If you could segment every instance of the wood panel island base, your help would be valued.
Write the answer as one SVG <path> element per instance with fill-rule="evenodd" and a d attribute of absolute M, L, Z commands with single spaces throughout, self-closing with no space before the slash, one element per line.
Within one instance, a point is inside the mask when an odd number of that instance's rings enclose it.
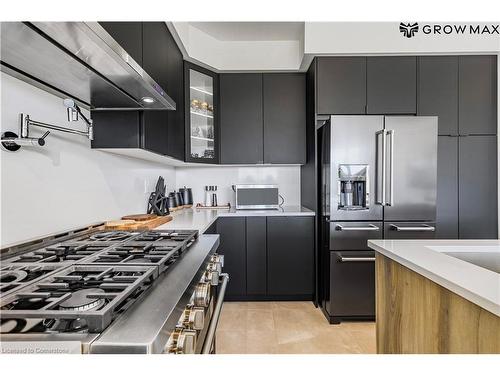
<path fill-rule="evenodd" d="M 500 353 L 500 317 L 494 314 L 393 260 L 377 252 L 376 257 L 376 329 L 377 353 L 382 354 L 409 353 Z M 492 288 L 499 290 L 499 286 L 491 285 Z"/>

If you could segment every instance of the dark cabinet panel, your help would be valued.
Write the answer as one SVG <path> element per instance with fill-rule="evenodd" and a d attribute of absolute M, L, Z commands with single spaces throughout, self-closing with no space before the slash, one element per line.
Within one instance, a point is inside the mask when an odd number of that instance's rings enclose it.
<path fill-rule="evenodd" d="M 419 57 L 418 94 L 418 115 L 434 115 L 439 117 L 438 124 L 438 135 L 458 135 L 458 56 L 427 56 L 425 57 Z"/>
<path fill-rule="evenodd" d="M 317 114 L 365 114 L 366 100 L 366 57 L 319 57 L 317 63 Z"/>
<path fill-rule="evenodd" d="M 224 255 L 224 269 L 230 276 L 230 281 L 227 288 L 226 296 L 242 296 L 246 295 L 246 232 L 245 224 L 246 220 L 244 217 L 226 218 L 222 217 L 217 219 L 217 232 L 220 236 L 220 245 L 217 253 Z"/>
<path fill-rule="evenodd" d="M 222 164 L 246 164 L 263 163 L 263 117 L 262 94 L 262 74 L 220 74 L 220 159 Z"/>
<path fill-rule="evenodd" d="M 266 295 L 267 287 L 267 256 L 266 233 L 266 217 L 246 217 L 246 255 L 247 291 L 247 295 Z"/>
<path fill-rule="evenodd" d="M 461 135 L 476 134 L 497 134 L 497 61 L 496 56 L 459 56 L 459 130 Z"/>
<path fill-rule="evenodd" d="M 416 76 L 417 72 L 416 65 L 416 57 L 367 57 L 367 114 L 412 114 L 416 113 Z"/>
<path fill-rule="evenodd" d="M 134 111 L 116 112 L 118 111 L 92 111 L 91 115 L 94 127 L 94 139 L 91 143 L 91 148 L 138 148 L 142 147 L 141 119 L 142 115 L 140 112 Z"/>
<path fill-rule="evenodd" d="M 263 81 L 264 139 L 264 163 L 303 164 L 306 160 L 306 98 L 305 75 L 300 73 L 278 74 L 263 74 Z"/>
<path fill-rule="evenodd" d="M 143 147 L 148 150 L 164 155 L 168 154 L 168 146 L 167 142 L 168 138 L 168 115 L 166 111 L 143 111 L 143 130 L 144 140 Z"/>
<path fill-rule="evenodd" d="M 460 238 L 479 238 L 496 239 L 498 230 L 497 217 L 498 213 L 497 202 L 497 138 L 493 136 L 470 136 L 459 138 L 459 230 Z"/>
<path fill-rule="evenodd" d="M 313 291 L 314 254 L 314 218 L 310 217 L 267 217 L 268 280 L 268 294 L 273 295 L 312 295 Z"/>
<path fill-rule="evenodd" d="M 183 60 L 182 55 L 164 22 L 144 22 L 143 27 L 143 68 L 168 94 L 176 103 L 176 111 L 146 111 L 144 116 L 145 148 L 158 153 L 166 154 L 183 160 L 184 155 L 184 141 L 183 70 Z"/>
<path fill-rule="evenodd" d="M 437 184 L 436 238 L 445 239 L 458 239 L 458 137 L 439 136 L 438 141 Z"/>
<path fill-rule="evenodd" d="M 98 22 L 115 40 L 132 58 L 136 62 L 141 66 L 143 65 L 143 37 L 142 32 L 143 22 Z"/>

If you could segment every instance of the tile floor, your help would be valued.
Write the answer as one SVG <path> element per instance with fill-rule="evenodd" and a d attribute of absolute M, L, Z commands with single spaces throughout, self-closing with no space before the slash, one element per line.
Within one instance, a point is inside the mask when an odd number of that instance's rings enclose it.
<path fill-rule="evenodd" d="M 376 353 L 375 328 L 375 323 L 369 322 L 350 322 L 330 326 L 320 310 L 315 308 L 311 302 L 225 302 L 217 330 L 216 347 L 218 354 L 344 354 L 348 353 L 367 354 Z"/>

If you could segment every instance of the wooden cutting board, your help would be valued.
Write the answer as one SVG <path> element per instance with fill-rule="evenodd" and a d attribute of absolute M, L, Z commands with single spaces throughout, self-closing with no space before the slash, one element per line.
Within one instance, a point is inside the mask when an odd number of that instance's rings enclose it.
<path fill-rule="evenodd" d="M 137 214 L 133 215 L 130 215 L 124 216 L 120 219 L 125 220 L 144 221 L 151 220 L 157 218 L 157 215 L 151 214 Z"/>
<path fill-rule="evenodd" d="M 146 220 L 118 220 L 106 222 L 105 229 L 112 230 L 148 230 L 153 229 L 172 220 L 172 216 L 159 216 L 153 215 L 152 214 L 153 218 Z M 129 215 L 125 217 L 130 217 Z"/>

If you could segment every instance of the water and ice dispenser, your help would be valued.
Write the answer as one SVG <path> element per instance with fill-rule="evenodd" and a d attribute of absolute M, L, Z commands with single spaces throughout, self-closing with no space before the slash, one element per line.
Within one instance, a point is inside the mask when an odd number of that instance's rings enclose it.
<path fill-rule="evenodd" d="M 338 201 L 338 210 L 369 210 L 369 173 L 368 175 L 369 165 L 344 164 L 340 164 L 338 170 L 338 190 L 339 194 Z"/>

